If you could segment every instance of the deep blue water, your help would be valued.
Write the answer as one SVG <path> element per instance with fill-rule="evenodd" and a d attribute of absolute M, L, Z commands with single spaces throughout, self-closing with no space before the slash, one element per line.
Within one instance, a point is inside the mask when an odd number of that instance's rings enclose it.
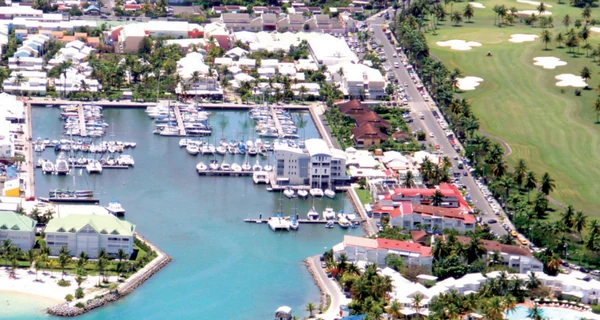
<path fill-rule="evenodd" d="M 104 204 L 113 199 L 118 199 L 127 211 L 125 218 L 137 225 L 137 230 L 149 240 L 173 257 L 173 262 L 125 299 L 85 315 L 80 319 L 271 319 L 276 308 L 282 305 L 292 306 L 295 315 L 302 316 L 306 314 L 302 309 L 309 302 L 319 302 L 319 293 L 302 261 L 307 257 L 318 254 L 342 240 L 343 234 L 362 234 L 362 229 L 325 229 L 323 225 L 301 225 L 299 232 L 273 233 L 267 226 L 243 223 L 243 218 L 266 216 L 278 210 L 281 198 L 279 194 L 267 192 L 264 186 L 255 186 L 249 177 L 199 177 L 194 168 L 202 156 L 192 156 L 178 146 L 178 139 L 152 135 L 153 123 L 142 110 L 108 109 L 103 112 L 109 125 L 107 140 L 137 141 L 137 148 L 126 152 L 135 157 L 135 168 L 126 170 L 106 170 L 100 176 L 89 176 L 83 171 L 81 175 L 63 177 L 42 175 L 40 171 L 36 172 L 36 195 L 45 197 L 50 188 L 75 186 L 79 189 L 93 189 Z M 219 111 L 211 113 L 211 122 L 214 128 L 212 139 L 251 139 L 254 125 L 243 111 Z M 49 108 L 34 108 L 33 115 L 34 137 L 60 138 L 59 110 Z M 314 205 L 320 213 L 326 206 L 333 206 L 335 210 L 352 211 L 352 206 L 342 194 L 334 200 L 317 200 Z M 37 308 L 22 308 L 21 312 L 11 313 L 10 318 L 25 319 L 45 318 Z M 309 114 L 301 114 L 310 122 L 303 132 L 307 139 L 319 136 Z M 298 213 L 304 218 L 311 205 L 311 199 L 297 201 Z M 293 203 L 285 198 L 281 201 L 285 213 L 293 213 Z M 16 306 L 23 303 L 24 296 L 16 295 L 10 299 Z M 49 149 L 42 156 L 54 159 L 55 153 Z M 0 294 L 0 300 L 9 297 L 5 294 Z"/>

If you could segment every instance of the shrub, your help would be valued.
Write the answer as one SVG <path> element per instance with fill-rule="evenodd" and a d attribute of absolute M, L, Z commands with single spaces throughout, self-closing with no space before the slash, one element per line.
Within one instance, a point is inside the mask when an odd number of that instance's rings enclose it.
<path fill-rule="evenodd" d="M 581 90 L 580 89 L 576 89 L 575 91 L 575 95 L 578 96 L 582 95 L 581 94 Z"/>
<path fill-rule="evenodd" d="M 65 296 L 65 300 L 68 302 L 69 302 L 73 301 L 74 297 L 72 296 L 74 295 L 68 294 Z"/>
<path fill-rule="evenodd" d="M 78 308 L 84 308 L 85 306 L 82 302 L 78 302 L 75 306 Z"/>
<path fill-rule="evenodd" d="M 592 307 L 592 312 L 596 314 L 600 314 L 600 307 L 599 305 L 595 305 L 593 306 Z"/>
<path fill-rule="evenodd" d="M 58 281 L 58 285 L 62 287 L 67 287 L 71 285 L 71 283 L 69 281 L 63 280 L 62 279 Z"/>
<path fill-rule="evenodd" d="M 75 292 L 75 297 L 78 299 L 80 299 L 84 297 L 85 295 L 82 288 L 77 288 Z"/>

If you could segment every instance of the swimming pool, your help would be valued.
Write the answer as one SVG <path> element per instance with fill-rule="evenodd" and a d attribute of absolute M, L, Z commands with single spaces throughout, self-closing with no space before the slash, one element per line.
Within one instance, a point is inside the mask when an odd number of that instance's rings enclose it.
<path fill-rule="evenodd" d="M 561 308 L 554 308 L 542 307 L 544 319 L 561 320 L 577 320 L 581 319 L 585 313 L 567 309 Z M 527 319 L 528 312 L 528 308 L 523 306 L 517 306 L 514 311 L 506 314 L 506 320 L 523 320 Z"/>

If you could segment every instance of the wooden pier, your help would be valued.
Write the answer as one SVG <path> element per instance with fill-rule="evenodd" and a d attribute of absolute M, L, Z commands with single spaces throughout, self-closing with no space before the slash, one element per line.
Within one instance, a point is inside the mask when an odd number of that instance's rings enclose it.
<path fill-rule="evenodd" d="M 127 165 L 110 165 L 102 164 L 102 169 L 127 169 L 131 167 Z M 82 169 L 86 168 L 86 165 L 76 164 L 70 164 L 68 165 L 72 168 L 82 168 Z M 41 166 L 36 164 L 36 168 L 41 168 Z"/>
<path fill-rule="evenodd" d="M 279 120 L 277 116 L 276 110 L 273 104 L 272 104 L 268 106 L 273 120 L 274 121 L 277 132 L 280 136 L 280 137 L 284 134 L 283 129 Z"/>
<path fill-rule="evenodd" d="M 179 105 L 174 105 L 173 107 L 175 114 L 180 137 L 181 136 L 186 136 L 186 132 L 181 114 L 180 110 Z"/>
<path fill-rule="evenodd" d="M 84 137 L 87 136 L 87 130 L 85 121 L 85 117 L 84 112 L 83 105 L 80 101 L 78 104 L 78 116 L 79 120 L 80 136 Z"/>
<path fill-rule="evenodd" d="M 320 219 L 316 220 L 304 219 L 297 219 L 298 223 L 303 224 L 325 224 L 329 221 L 331 221 L 335 224 L 339 224 L 337 220 L 332 220 Z M 268 223 L 269 219 L 261 219 L 263 218 L 257 219 L 253 219 L 248 218 L 244 219 L 244 222 L 249 223 L 253 223 L 260 224 L 264 223 L 264 224 Z M 362 221 L 360 220 L 354 220 L 357 222 L 362 223 Z"/>
<path fill-rule="evenodd" d="M 203 171 L 198 171 L 198 174 L 202 176 L 252 176 L 254 172 L 255 171 L 246 171 L 218 170 L 205 170 Z"/>

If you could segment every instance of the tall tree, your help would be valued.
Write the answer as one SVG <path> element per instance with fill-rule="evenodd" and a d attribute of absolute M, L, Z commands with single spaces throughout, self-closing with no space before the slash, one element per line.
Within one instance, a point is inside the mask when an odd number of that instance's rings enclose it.
<path fill-rule="evenodd" d="M 574 209 L 572 205 L 568 205 L 564 212 L 562 213 L 561 214 L 561 222 L 566 228 L 570 230 L 574 225 L 574 217 L 575 213 Z"/>
<path fill-rule="evenodd" d="M 459 26 L 460 24 L 463 20 L 462 15 L 461 16 L 460 12 L 453 12 L 451 18 L 451 22 L 455 23 L 454 24 L 454 26 Z"/>
<path fill-rule="evenodd" d="M 550 177 L 549 173 L 545 172 L 542 177 L 540 187 L 540 191 L 546 195 L 550 195 L 548 194 L 553 191 L 556 187 L 556 185 L 554 179 Z"/>
<path fill-rule="evenodd" d="M 571 19 L 569 15 L 568 14 L 564 16 L 562 22 L 565 27 L 568 28 L 571 23 Z"/>
<path fill-rule="evenodd" d="M 470 24 L 471 17 L 472 19 L 474 16 L 474 8 L 472 4 L 468 3 L 466 7 L 464 8 L 463 15 L 467 20 Z"/>
<path fill-rule="evenodd" d="M 600 98 L 597 98 L 593 106 L 596 113 L 597 118 L 596 123 L 600 123 L 599 117 L 600 113 Z"/>
<path fill-rule="evenodd" d="M 518 184 L 516 185 L 521 186 L 525 180 L 527 173 L 528 167 L 524 159 L 519 159 L 515 168 L 514 177 L 514 181 Z"/>
<path fill-rule="evenodd" d="M 544 29 L 541 34 L 540 40 L 544 43 L 546 52 L 548 49 L 548 44 L 551 43 L 552 39 L 552 34 L 546 29 Z"/>

